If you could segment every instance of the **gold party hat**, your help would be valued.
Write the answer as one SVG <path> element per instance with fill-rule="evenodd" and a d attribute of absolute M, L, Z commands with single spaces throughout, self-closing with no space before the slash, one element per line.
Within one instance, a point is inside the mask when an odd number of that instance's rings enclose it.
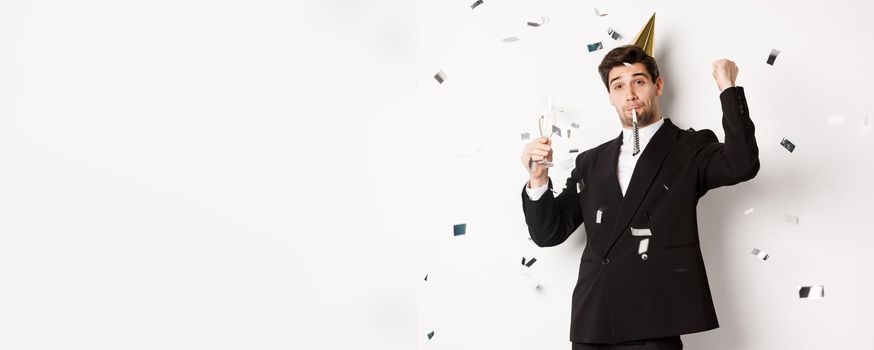
<path fill-rule="evenodd" d="M 654 29 L 655 21 L 655 14 L 654 12 L 649 20 L 635 37 L 631 40 L 631 44 L 640 48 L 644 50 L 648 55 L 653 56 Z"/>

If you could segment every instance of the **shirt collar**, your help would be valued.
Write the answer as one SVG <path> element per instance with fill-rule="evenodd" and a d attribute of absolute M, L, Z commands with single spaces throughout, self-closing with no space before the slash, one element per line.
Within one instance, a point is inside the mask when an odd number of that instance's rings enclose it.
<path fill-rule="evenodd" d="M 654 135 L 659 129 L 664 122 L 664 118 L 660 118 L 659 120 L 645 127 L 639 128 L 639 135 L 641 143 L 647 143 Z M 623 144 L 628 145 L 632 144 L 633 133 L 633 129 L 628 129 L 622 128 L 623 138 Z"/>

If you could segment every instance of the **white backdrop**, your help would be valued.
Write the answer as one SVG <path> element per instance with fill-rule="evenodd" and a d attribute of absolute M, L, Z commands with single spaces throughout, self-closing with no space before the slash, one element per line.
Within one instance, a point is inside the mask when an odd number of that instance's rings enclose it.
<path fill-rule="evenodd" d="M 416 184 L 412 170 L 396 165 L 426 164 L 415 147 L 390 148 L 396 145 L 415 145 L 415 135 L 401 132 L 421 122 L 409 118 L 415 102 L 415 4 L 398 1 L 216 1 L 196 0 L 118 1 L 33 1 L 0 1 L 0 349 L 327 349 L 350 348 L 409 349 L 415 347 L 417 269 L 413 227 L 421 221 L 415 213 L 397 211 L 414 198 L 402 190 Z"/>
<path fill-rule="evenodd" d="M 35 0 L 0 2 L 0 348 L 9 349 L 533 349 L 568 349 L 570 297 L 584 240 L 582 231 L 558 248 L 538 249 L 527 240 L 519 196 L 526 175 L 519 162 L 521 132 L 534 132 L 534 120 L 548 94 L 566 111 L 564 121 L 581 123 L 570 139 L 556 139 L 558 155 L 570 148 L 589 148 L 620 132 L 595 68 L 602 54 L 619 43 L 605 36 L 608 26 L 629 37 L 657 10 L 656 53 L 667 84 L 662 110 L 680 126 L 721 131 L 716 87 L 710 76 L 710 61 L 729 56 L 739 64 L 761 148 L 762 170 L 754 181 L 708 194 L 699 205 L 703 247 L 722 329 L 684 338 L 688 349 L 811 349 L 825 346 L 863 348 L 873 302 L 864 293 L 872 287 L 867 234 L 871 130 L 862 124 L 872 75 L 867 69 L 870 4 L 830 2 L 804 6 L 786 1 L 706 4 L 699 2 L 526 2 L 488 1 L 473 11 L 468 1 L 216 1 L 188 0 L 136 2 Z M 798 300 L 797 285 L 825 284 L 824 300 Z M 527 29 L 521 22 L 549 15 L 547 26 Z M 792 155 L 778 145 L 784 136 L 799 145 Z M 763 63 L 772 47 L 782 51 L 773 67 Z M 765 249 L 772 257 L 762 262 L 748 253 L 753 248 Z M 468 223 L 466 236 L 452 237 L 452 224 Z M 528 272 L 521 269 L 521 256 L 539 259 Z M 846 115 L 845 123 L 826 127 L 827 116 Z M 584 45 L 603 40 L 604 50 L 589 54 Z M 440 69 L 449 77 L 441 86 L 431 77 Z M 552 177 L 561 184 L 569 170 L 556 169 Z M 783 214 L 798 215 L 798 227 L 784 222 Z M 522 39 L 509 45 L 499 39 L 513 35 Z M 594 6 L 609 14 L 596 19 Z"/>
<path fill-rule="evenodd" d="M 528 176 L 518 159 L 524 143 L 520 133 L 537 134 L 535 120 L 549 94 L 565 110 L 563 122 L 582 124 L 569 138 L 555 138 L 556 162 L 576 156 L 567 152 L 572 148 L 587 149 L 615 137 L 621 130 L 596 67 L 607 50 L 627 42 L 656 11 L 655 54 L 665 81 L 661 112 L 682 128 L 712 129 L 723 139 L 718 91 L 711 75 L 710 63 L 722 56 L 736 61 L 740 69 L 738 85 L 744 86 L 760 149 L 761 170 L 753 181 L 709 192 L 699 203 L 699 229 L 721 329 L 683 337 L 687 349 L 784 349 L 867 348 L 874 304 L 867 292 L 874 288 L 869 248 L 874 244 L 867 221 L 874 189 L 870 181 L 872 139 L 868 105 L 874 76 L 866 66 L 874 52 L 868 18 L 874 4 L 844 1 L 806 4 L 787 1 L 742 1 L 727 2 L 675 1 L 578 2 L 568 1 L 487 1 L 472 11 L 469 1 L 419 1 L 419 116 L 427 120 L 432 142 L 429 174 L 437 177 L 435 206 L 420 248 L 429 280 L 419 282 L 419 349 L 568 349 L 571 295 L 586 235 L 580 230 L 559 247 L 539 248 L 528 241 L 519 195 Z M 797 287 L 824 284 L 826 297 L 819 300 L 799 299 Z M 571 169 L 557 168 L 549 176 L 561 188 Z M 451 225 L 467 222 L 467 236 L 452 237 Z M 549 16 L 547 25 L 534 29 L 523 22 Z M 750 254 L 753 247 L 765 250 L 771 257 L 765 262 Z M 784 136 L 798 146 L 791 154 L 779 145 Z M 605 50 L 589 53 L 585 44 L 602 41 Z M 765 63 L 772 48 L 782 51 L 773 66 Z M 539 260 L 527 271 L 520 263 L 522 256 Z M 625 36 L 617 42 L 607 36 L 609 26 Z M 440 85 L 431 77 L 442 69 L 448 79 Z M 826 125 L 832 115 L 844 115 L 842 124 Z M 799 216 L 798 226 L 785 221 L 785 214 Z M 513 35 L 521 40 L 507 44 L 500 39 Z M 595 17 L 595 6 L 609 15 Z M 423 335 L 434 330 L 431 341 Z M 540 281 L 539 291 L 530 285 Z"/>

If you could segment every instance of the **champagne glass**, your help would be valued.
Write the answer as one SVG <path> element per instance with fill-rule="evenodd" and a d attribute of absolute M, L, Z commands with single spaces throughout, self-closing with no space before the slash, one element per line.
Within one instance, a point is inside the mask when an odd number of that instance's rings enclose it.
<path fill-rule="evenodd" d="M 556 116 L 552 109 L 551 98 L 547 99 L 547 107 L 545 113 L 538 118 L 538 127 L 541 137 L 552 137 L 554 127 L 556 123 Z M 535 164 L 547 167 L 551 167 L 555 164 L 544 157 L 541 159 L 536 161 L 532 158 L 529 162 L 529 166 L 532 170 Z"/>

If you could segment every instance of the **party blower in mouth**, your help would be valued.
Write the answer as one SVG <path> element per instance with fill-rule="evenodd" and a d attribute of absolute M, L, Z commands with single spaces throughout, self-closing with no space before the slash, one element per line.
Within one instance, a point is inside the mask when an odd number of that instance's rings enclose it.
<path fill-rule="evenodd" d="M 637 115 L 636 108 L 632 108 L 632 115 L 633 137 L 633 156 L 640 154 L 639 139 L 639 133 L 638 120 Z"/>

